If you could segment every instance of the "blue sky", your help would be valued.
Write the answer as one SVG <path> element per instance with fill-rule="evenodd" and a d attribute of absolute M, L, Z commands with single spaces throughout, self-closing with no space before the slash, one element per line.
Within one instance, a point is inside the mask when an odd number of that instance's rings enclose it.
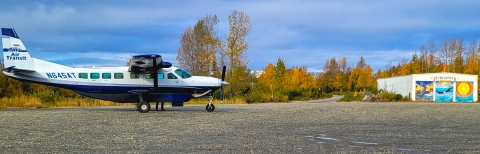
<path fill-rule="evenodd" d="M 327 59 L 347 57 L 349 65 L 355 66 L 361 55 L 375 70 L 384 68 L 391 61 L 395 65 L 404 57 L 408 58 L 424 44 L 434 39 L 437 43 L 453 37 L 462 38 L 468 43 L 475 39 L 480 42 L 480 1 L 416 0 L 363 1 L 351 0 L 304 0 L 300 1 L 280 0 L 269 0 L 257 1 L 251 0 L 169 1 L 159 0 L 143 1 L 123 0 L 109 1 L 93 0 L 71 1 L 48 1 L 20 0 L 16 1 L 2 1 L 0 7 L 0 27 L 14 27 L 28 49 L 34 57 L 66 65 L 73 66 L 72 62 L 79 66 L 122 66 L 132 55 L 154 53 L 163 55 L 164 60 L 172 62 L 175 66 L 180 36 L 188 26 L 195 24 L 197 20 L 208 14 L 215 14 L 219 17 L 220 23 L 218 31 L 221 38 L 228 36 L 228 15 L 235 9 L 246 13 L 251 17 L 253 31 L 247 38 L 249 42 L 248 57 L 250 61 L 248 66 L 253 70 L 261 70 L 270 62 L 275 63 L 279 57 L 285 59 L 287 67 L 306 66 L 312 71 L 321 70 Z"/>

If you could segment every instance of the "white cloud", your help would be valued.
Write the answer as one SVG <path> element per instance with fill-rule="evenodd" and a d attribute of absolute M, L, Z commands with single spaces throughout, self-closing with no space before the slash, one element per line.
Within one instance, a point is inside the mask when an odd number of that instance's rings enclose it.
<path fill-rule="evenodd" d="M 84 0 L 86 1 L 46 2 L 24 1 L 20 2 L 10 1 L 0 7 L 0 27 L 15 27 L 31 52 L 38 52 L 33 54 L 53 60 L 59 60 L 67 58 L 98 58 L 118 60 L 135 54 L 158 53 L 171 61 L 175 61 L 179 37 L 186 27 L 194 24 L 200 18 L 209 13 L 218 15 L 220 20 L 219 33 L 221 39 L 228 34 L 228 22 L 227 17 L 231 10 L 236 9 L 246 13 L 252 18 L 253 32 L 248 38 L 250 44 L 249 49 L 250 67 L 255 70 L 263 69 L 269 62 L 275 63 L 278 57 L 284 58 L 289 66 L 307 66 L 315 70 L 321 70 L 326 60 L 334 57 L 338 59 L 345 56 L 351 65 L 355 65 L 362 55 L 374 69 L 383 68 L 391 60 L 394 64 L 400 61 L 402 57 L 410 58 L 412 53 L 422 45 L 433 39 L 440 41 L 452 37 L 472 39 L 480 37 L 480 20 L 478 20 L 480 1 L 438 1 L 434 0 L 418 1 L 355 1 L 351 0 L 329 1 L 289 1 L 283 0 L 271 1 L 224 1 L 220 0 L 206 1 L 121 1 L 109 2 Z"/>

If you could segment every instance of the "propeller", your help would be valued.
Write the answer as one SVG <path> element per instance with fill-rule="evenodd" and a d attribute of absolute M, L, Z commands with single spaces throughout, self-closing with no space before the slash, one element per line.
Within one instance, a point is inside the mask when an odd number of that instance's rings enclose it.
<path fill-rule="evenodd" d="M 225 81 L 225 78 L 226 66 L 223 66 L 222 73 L 221 83 L 220 85 L 221 87 L 220 100 L 222 104 L 224 100 L 224 85 L 222 85 L 223 81 Z"/>

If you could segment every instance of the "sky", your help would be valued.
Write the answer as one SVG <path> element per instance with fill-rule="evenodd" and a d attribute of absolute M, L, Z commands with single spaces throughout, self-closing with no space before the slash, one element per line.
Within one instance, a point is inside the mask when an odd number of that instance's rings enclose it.
<path fill-rule="evenodd" d="M 424 45 L 433 40 L 438 43 L 451 38 L 463 38 L 467 44 L 474 39 L 480 42 L 480 1 L 470 0 L 455 1 L 447 0 L 390 0 L 386 1 L 370 0 L 302 0 L 298 1 L 284 0 L 213 0 L 206 1 L 166 0 L 148 0 L 144 1 L 124 0 L 107 1 L 103 0 L 59 1 L 44 0 L 40 1 L 30 0 L 1 1 L 0 10 L 0 27 L 13 27 L 33 57 L 69 66 L 87 67 L 92 66 L 123 66 L 133 55 L 144 54 L 161 54 L 164 60 L 177 65 L 176 58 L 178 51 L 180 37 L 188 26 L 192 26 L 201 18 L 208 14 L 215 14 L 219 17 L 218 33 L 220 38 L 225 39 L 228 35 L 228 16 L 232 10 L 239 10 L 251 16 L 252 32 L 247 38 L 249 44 L 247 56 L 249 60 L 248 67 L 252 70 L 261 70 L 271 63 L 275 64 L 278 58 L 284 59 L 287 67 L 307 66 L 310 71 L 321 71 L 326 60 L 333 58 L 340 59 L 346 56 L 349 66 L 354 67 L 362 55 L 373 70 L 384 69 L 390 62 L 395 65 L 404 57 L 408 59 Z"/>

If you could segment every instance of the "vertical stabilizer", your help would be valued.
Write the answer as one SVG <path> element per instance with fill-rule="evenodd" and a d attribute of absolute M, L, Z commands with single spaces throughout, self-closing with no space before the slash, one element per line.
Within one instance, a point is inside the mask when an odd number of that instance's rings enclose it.
<path fill-rule="evenodd" d="M 33 68 L 33 60 L 23 43 L 13 28 L 1 28 L 2 35 L 3 53 L 4 64 L 5 68 L 8 68 L 13 67 L 17 69 L 32 70 Z"/>

